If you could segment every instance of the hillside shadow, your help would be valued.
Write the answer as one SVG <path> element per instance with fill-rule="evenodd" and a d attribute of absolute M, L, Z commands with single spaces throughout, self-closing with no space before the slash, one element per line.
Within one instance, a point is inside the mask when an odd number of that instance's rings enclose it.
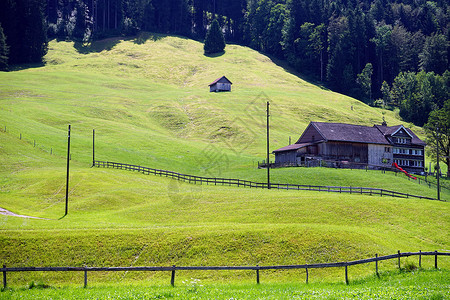
<path fill-rule="evenodd" d="M 44 62 L 41 62 L 37 63 L 29 63 L 25 64 L 13 65 L 9 66 L 9 72 L 18 71 L 29 69 L 40 68 L 45 66 L 46 65 Z"/>
<path fill-rule="evenodd" d="M 204 56 L 211 58 L 214 58 L 222 56 L 226 53 L 226 51 L 222 51 L 222 52 L 213 53 L 209 54 L 204 53 Z"/>
<path fill-rule="evenodd" d="M 84 43 L 79 41 L 75 41 L 74 43 L 74 47 L 77 51 L 77 52 L 81 54 L 98 53 L 104 51 L 108 51 L 112 50 L 115 46 L 125 39 L 122 37 L 111 37 L 113 38 L 108 38 L 91 42 L 92 43 Z"/>
<path fill-rule="evenodd" d="M 149 40 L 155 41 L 155 42 L 165 37 L 166 37 L 166 35 L 148 32 L 141 32 L 132 40 L 133 42 L 134 43 L 139 45 L 144 44 Z"/>
<path fill-rule="evenodd" d="M 103 51 L 109 51 L 113 49 L 116 45 L 123 41 L 131 41 L 135 44 L 141 45 L 146 43 L 148 40 L 157 41 L 164 38 L 169 35 L 147 32 L 142 32 L 135 36 L 125 37 L 112 37 L 93 41 L 89 43 L 84 43 L 80 41 L 74 41 L 74 47 L 80 54 L 99 53 Z"/>

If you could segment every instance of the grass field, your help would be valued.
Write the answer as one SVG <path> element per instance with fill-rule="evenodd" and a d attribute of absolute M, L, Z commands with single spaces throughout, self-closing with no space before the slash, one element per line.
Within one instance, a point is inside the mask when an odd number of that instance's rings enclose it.
<path fill-rule="evenodd" d="M 72 287 L 56 288 L 36 283 L 30 283 L 28 287 L 3 291 L 3 299 L 129 299 L 356 299 L 428 299 L 437 300 L 446 299 L 450 296 L 448 280 L 448 271 L 437 271 L 417 270 L 413 272 L 382 272 L 380 279 L 374 276 L 352 282 L 347 287 L 344 283 L 325 284 L 321 283 L 305 284 L 293 283 L 289 284 L 271 283 L 258 285 L 252 284 L 225 284 L 205 285 L 199 280 L 193 278 L 184 281 L 175 287 L 154 286 L 142 283 L 135 285 L 123 285 L 115 286 L 102 285 L 84 289 L 79 287 Z"/>
<path fill-rule="evenodd" d="M 0 257 L 9 266 L 69 266 L 208 265 L 265 265 L 315 263 L 352 260 L 396 253 L 395 251 L 448 250 L 449 209 L 446 202 L 371 196 L 320 193 L 314 192 L 249 189 L 218 186 L 194 185 L 156 176 L 118 170 L 91 168 L 83 163 L 72 161 L 69 215 L 60 220 L 64 212 L 65 178 L 65 159 L 49 154 L 5 133 L 0 133 L 2 168 L 2 205 L 17 213 L 49 219 L 26 219 L 4 216 L 0 216 Z M 20 273 L 7 275 L 12 286 L 19 286 L 35 280 L 55 285 L 63 285 L 80 280 L 80 275 L 72 273 Z M 149 280 L 167 284 L 167 274 L 141 273 L 118 274 L 108 273 L 90 274 L 90 281 L 99 282 Z M 193 276 L 207 283 L 241 280 L 254 281 L 253 272 L 232 273 L 195 272 L 180 276 L 186 280 Z M 312 281 L 339 281 L 342 277 L 342 269 L 315 270 Z M 271 281 L 282 282 L 302 275 L 300 271 L 267 272 L 264 277 Z M 373 273 L 373 266 L 352 267 L 351 275 L 356 279 Z M 359 177 L 363 184 L 366 171 L 348 171 L 350 177 Z M 395 260 L 383 263 L 387 271 L 395 268 Z M 404 180 L 403 184 L 426 190 L 424 186 Z M 440 267 L 447 268 L 450 262 L 445 257 L 439 262 Z M 372 177 L 385 178 L 392 175 L 373 172 Z M 413 263 L 417 266 L 416 258 L 403 259 L 403 264 Z M 424 260 L 424 267 L 433 267 L 433 259 Z M 329 178 L 337 170 L 329 170 Z M 316 169 L 324 174 L 328 169 Z M 302 167 L 299 171 L 313 171 Z"/>
<path fill-rule="evenodd" d="M 148 34 L 132 40 L 109 39 L 85 48 L 69 42 L 51 42 L 45 66 L 31 67 L 0 74 L 0 206 L 15 213 L 47 219 L 34 219 L 0 216 L 0 263 L 17 266 L 256 265 L 295 264 L 346 261 L 405 251 L 448 250 L 450 214 L 447 202 L 327 193 L 247 189 L 222 186 L 191 185 L 169 179 L 118 170 L 90 168 L 92 157 L 92 129 L 96 128 L 96 158 L 176 171 L 194 175 L 231 177 L 257 181 L 265 181 L 266 171 L 256 169 L 256 162 L 265 158 L 265 100 L 271 99 L 271 149 L 287 145 L 289 136 L 295 141 L 310 121 L 332 121 L 368 125 L 381 122 L 383 114 L 390 125 L 401 123 L 393 112 L 372 108 L 348 97 L 334 93 L 305 81 L 278 62 L 245 47 L 228 44 L 225 55 L 209 58 L 202 54 L 202 43 L 178 37 Z M 272 182 L 375 187 L 435 198 L 435 190 L 411 181 L 404 176 L 374 171 L 315 168 L 287 168 L 272 170 Z M 8 274 L 11 287 L 19 287 L 34 281 L 56 286 L 82 281 L 80 274 Z M 197 278 L 206 284 L 254 282 L 254 273 L 181 273 L 179 281 Z M 103 273 L 90 276 L 93 285 L 116 281 L 127 284 L 149 280 L 167 285 L 167 274 L 113 274 Z M 72 124 L 71 144 L 72 148 L 69 215 L 60 219 L 64 214 L 67 124 Z M 232 93 L 209 94 L 208 83 L 225 74 L 234 84 Z M 342 281 L 342 269 L 314 270 L 312 282 Z M 297 271 L 264 273 L 265 280 L 279 284 L 305 275 Z M 351 268 L 351 278 L 356 279 L 373 275 L 373 265 Z M 383 263 L 386 272 L 395 269 L 396 261 Z M 449 269 L 450 261 L 444 257 L 439 264 L 442 269 Z M 403 264 L 417 264 L 416 259 L 403 259 Z M 450 200 L 450 193 L 444 189 L 442 197 Z M 431 259 L 424 262 L 426 269 L 433 265 Z M 17 294 L 2 293 L 0 297 L 13 297 Z M 449 279 L 448 272 L 442 271 L 439 276 Z M 414 131 L 423 136 L 422 129 L 413 127 Z M 52 293 L 56 290 L 43 290 L 42 293 Z"/>

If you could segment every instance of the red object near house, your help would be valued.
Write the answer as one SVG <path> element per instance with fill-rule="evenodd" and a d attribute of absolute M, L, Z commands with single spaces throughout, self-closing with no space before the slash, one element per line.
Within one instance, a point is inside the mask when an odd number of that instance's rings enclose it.
<path fill-rule="evenodd" d="M 398 164 L 394 162 L 392 165 L 394 167 L 404 173 L 409 177 L 415 180 L 417 180 L 417 178 L 411 175 L 403 169 L 397 165 Z"/>

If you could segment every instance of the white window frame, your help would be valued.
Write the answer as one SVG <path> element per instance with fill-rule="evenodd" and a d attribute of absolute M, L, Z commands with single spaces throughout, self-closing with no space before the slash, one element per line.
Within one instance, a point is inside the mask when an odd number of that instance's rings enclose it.
<path fill-rule="evenodd" d="M 421 161 L 415 161 L 417 160 L 413 161 L 413 166 L 416 167 L 423 167 L 423 162 Z"/>
<path fill-rule="evenodd" d="M 422 150 L 418 149 L 412 149 L 412 155 L 420 155 L 421 157 L 422 153 Z"/>
<path fill-rule="evenodd" d="M 410 161 L 405 159 L 397 159 L 393 161 L 396 163 L 398 164 L 396 165 L 403 166 L 410 166 Z"/>

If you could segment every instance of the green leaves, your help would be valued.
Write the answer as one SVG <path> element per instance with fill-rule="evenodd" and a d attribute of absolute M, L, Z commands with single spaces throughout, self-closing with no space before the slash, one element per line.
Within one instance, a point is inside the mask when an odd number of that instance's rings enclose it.
<path fill-rule="evenodd" d="M 436 155 L 439 150 L 440 161 L 444 162 L 450 168 L 450 106 L 450 100 L 447 100 L 445 103 L 443 108 L 439 110 L 435 110 L 431 112 L 427 123 L 424 127 L 427 135 L 426 141 L 429 146 L 428 151 L 430 155 L 436 160 Z M 448 171 L 446 176 L 450 176 L 450 172 Z"/>

